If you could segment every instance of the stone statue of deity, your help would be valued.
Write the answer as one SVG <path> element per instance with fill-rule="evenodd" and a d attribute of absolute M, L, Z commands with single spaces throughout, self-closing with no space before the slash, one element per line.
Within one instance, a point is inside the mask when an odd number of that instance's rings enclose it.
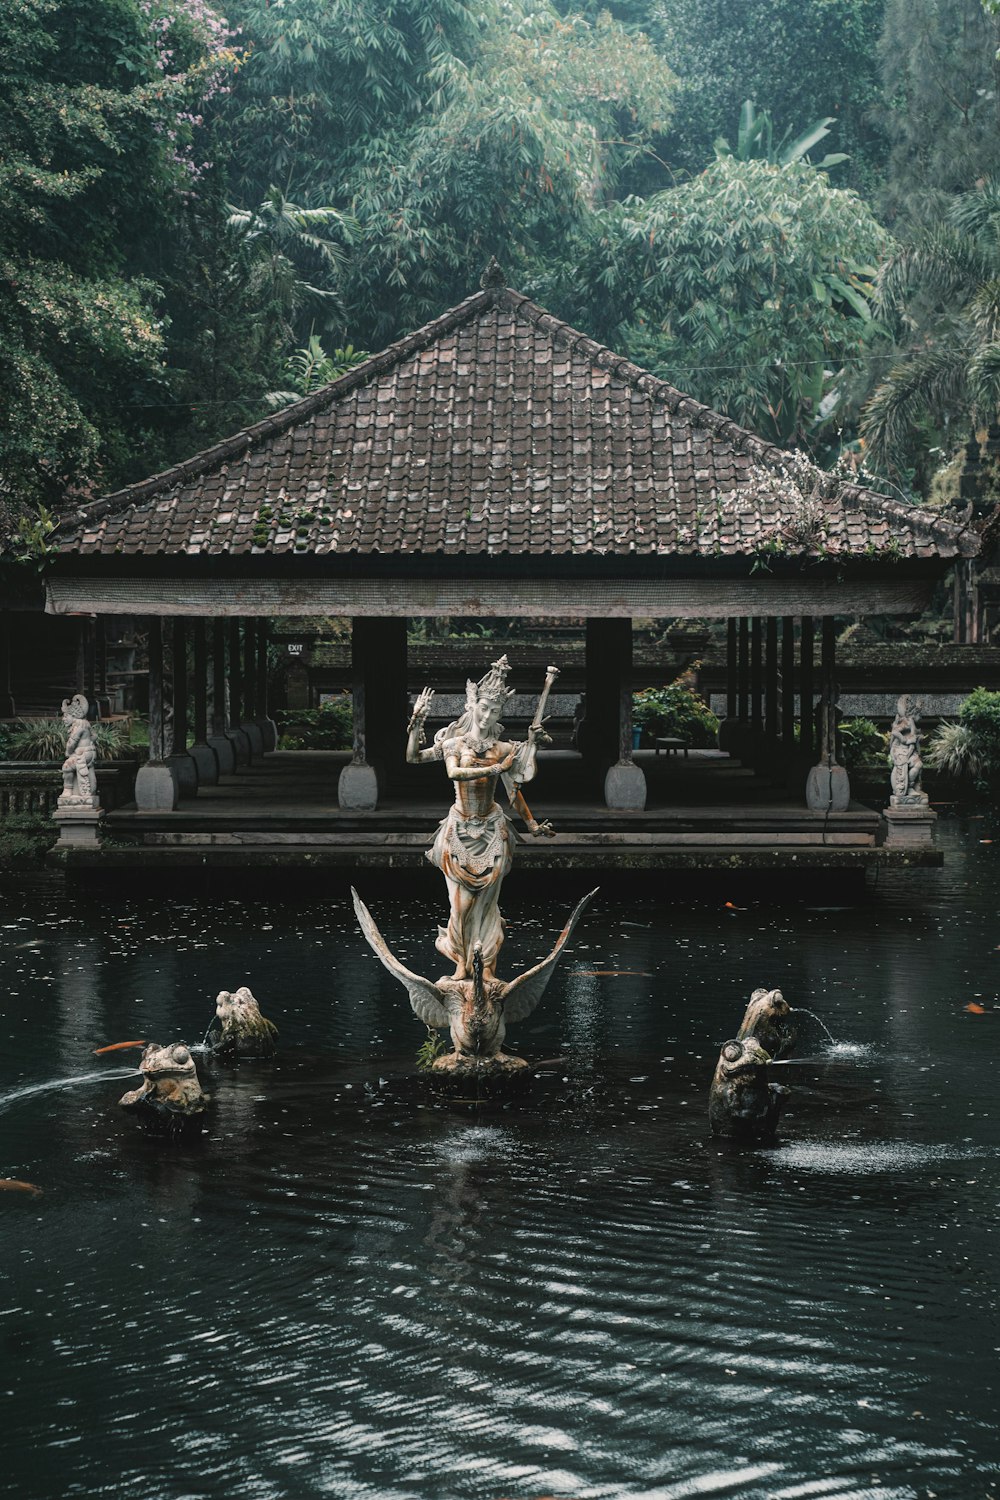
<path fill-rule="evenodd" d="M 72 699 L 62 700 L 61 713 L 68 730 L 65 759 L 62 766 L 63 790 L 58 800 L 58 806 L 94 808 L 99 807 L 95 772 L 96 748 L 89 720 L 89 702 L 83 694 L 76 694 Z"/>
<path fill-rule="evenodd" d="M 920 736 L 918 726 L 920 706 L 907 695 L 902 695 L 897 702 L 896 715 L 891 728 L 889 750 L 891 792 L 890 805 L 894 807 L 924 806 L 929 802 L 921 787 L 922 761 L 920 754 Z"/>
<path fill-rule="evenodd" d="M 479 949 L 484 980 L 493 980 L 504 928 L 499 909 L 500 886 L 512 863 L 512 839 L 506 814 L 495 799 L 498 781 L 502 781 L 511 803 L 533 836 L 553 836 L 551 823 L 536 821 L 519 789 L 536 774 L 537 744 L 548 739 L 542 726 L 544 706 L 558 671 L 549 667 L 540 701 L 524 742 L 505 741 L 499 716 L 512 693 L 506 686 L 509 664 L 503 655 L 479 682 L 468 681 L 463 715 L 435 734 L 433 746 L 423 749 L 425 723 L 434 694 L 428 687 L 419 694 L 408 728 L 407 759 L 410 764 L 442 759 L 455 788 L 455 802 L 440 825 L 427 859 L 446 876 L 451 911 L 447 927 L 439 929 L 435 947 L 456 966 L 453 979 L 463 981 L 472 977 L 474 953 Z"/>

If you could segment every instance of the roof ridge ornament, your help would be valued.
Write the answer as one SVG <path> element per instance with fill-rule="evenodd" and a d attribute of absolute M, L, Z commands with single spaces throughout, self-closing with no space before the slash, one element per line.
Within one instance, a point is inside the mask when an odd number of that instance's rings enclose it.
<path fill-rule="evenodd" d="M 506 284 L 505 272 L 495 256 L 491 255 L 489 260 L 480 278 L 480 286 L 483 290 L 504 288 Z"/>

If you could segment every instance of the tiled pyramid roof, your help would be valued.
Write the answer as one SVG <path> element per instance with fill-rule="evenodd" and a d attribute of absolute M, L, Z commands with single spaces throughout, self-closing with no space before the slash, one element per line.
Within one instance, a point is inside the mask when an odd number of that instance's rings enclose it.
<path fill-rule="evenodd" d="M 62 554 L 178 557 L 212 555 L 454 555 L 748 556 L 766 548 L 794 553 L 944 558 L 975 552 L 975 534 L 938 516 L 823 477 L 821 523 L 807 526 L 765 480 L 788 463 L 789 455 L 561 322 L 511 289 L 491 285 L 324 388 L 161 474 L 64 516 L 56 536 Z"/>

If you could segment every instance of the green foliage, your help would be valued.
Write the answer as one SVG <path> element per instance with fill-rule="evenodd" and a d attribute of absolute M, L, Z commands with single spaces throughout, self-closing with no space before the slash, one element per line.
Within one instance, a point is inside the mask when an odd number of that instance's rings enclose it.
<path fill-rule="evenodd" d="M 877 312 L 897 333 L 898 360 L 876 388 L 862 415 L 862 432 L 874 463 L 893 468 L 911 461 L 933 443 L 950 419 L 966 429 L 980 417 L 992 421 L 1000 401 L 1000 178 L 991 178 L 951 202 L 945 223 L 918 234 L 913 242 L 896 250 L 880 269 L 877 291 Z"/>
<path fill-rule="evenodd" d="M 825 176 L 801 161 L 780 168 L 763 161 L 722 158 L 690 182 L 643 200 L 633 198 L 608 209 L 575 257 L 576 272 L 561 285 L 562 296 L 585 326 L 684 390 L 769 437 L 788 445 L 842 420 L 842 362 L 860 360 L 880 334 L 869 307 L 878 260 L 889 246 L 887 236 L 854 192 L 831 188 Z"/>
<path fill-rule="evenodd" d="M 743 104 L 739 117 L 736 149 L 731 148 L 726 138 L 715 141 L 715 154 L 720 157 L 733 156 L 742 161 L 758 159 L 776 166 L 786 166 L 793 162 L 806 158 L 811 150 L 830 134 L 830 127 L 837 123 L 832 116 L 819 120 L 793 140 L 791 127 L 786 128 L 782 136 L 775 142 L 773 122 L 767 111 L 758 110 L 753 101 L 748 99 Z M 817 170 L 828 170 L 848 159 L 844 153 L 831 153 L 815 164 Z"/>
<path fill-rule="evenodd" d="M 713 142 L 727 126 L 740 100 L 750 97 L 774 119 L 799 129 L 819 114 L 838 120 L 837 145 L 851 157 L 845 174 L 853 187 L 870 190 L 879 180 L 884 149 L 882 132 L 871 116 L 879 93 L 877 42 L 885 0 L 720 0 L 649 0 L 646 29 L 681 80 L 673 126 L 660 150 L 674 167 L 698 172 L 711 157 Z"/>
<path fill-rule="evenodd" d="M 843 764 L 851 771 L 863 768 L 885 770 L 889 736 L 872 721 L 864 717 L 843 720 L 838 726 L 838 735 Z"/>
<path fill-rule="evenodd" d="M 5 754 L 9 759 L 28 761 L 63 760 L 68 731 L 63 719 L 45 718 L 20 719 L 7 729 L 5 737 Z M 119 725 L 95 722 L 90 726 L 98 759 L 112 759 L 126 751 L 128 742 L 126 733 Z"/>
<path fill-rule="evenodd" d="M 1000 801 L 1000 692 L 979 687 L 963 701 L 959 711 L 959 723 L 940 725 L 927 749 L 925 757 L 929 765 L 958 778 L 966 778 L 975 781 L 977 791 Z"/>
<path fill-rule="evenodd" d="M 50 816 L 39 813 L 12 813 L 0 820 L 0 866 L 37 864 L 54 845 L 58 837 L 58 829 Z"/>
<path fill-rule="evenodd" d="M 546 0 L 493 0 L 475 7 L 456 0 L 304 0 L 288 7 L 241 0 L 234 13 L 255 45 L 227 115 L 244 196 L 256 201 L 276 182 L 299 203 L 333 205 L 353 220 L 349 253 L 335 280 L 345 328 L 373 343 L 386 341 L 468 295 L 491 252 L 498 249 L 512 278 L 523 280 L 538 257 L 563 252 L 566 229 L 593 215 L 669 116 L 675 79 L 644 37 L 631 35 L 606 15 L 561 17 Z"/>
<path fill-rule="evenodd" d="M 318 335 L 311 333 L 306 346 L 294 351 L 285 362 L 285 374 L 289 388 L 268 393 L 266 398 L 270 406 L 278 408 L 309 394 L 334 381 L 368 357 L 367 352 L 357 350 L 351 345 L 336 348 L 329 356 L 325 351 Z M 266 519 L 259 515 L 258 520 Z"/>
<path fill-rule="evenodd" d="M 428 1026 L 426 1038 L 417 1051 L 416 1058 L 417 1068 L 423 1070 L 430 1069 L 437 1058 L 447 1051 L 447 1045 L 437 1031 Z"/>
<path fill-rule="evenodd" d="M 633 724 L 641 728 L 651 740 L 659 736 L 669 736 L 683 739 L 688 745 L 705 747 L 716 745 L 719 725 L 717 718 L 705 701 L 691 685 L 689 675 L 685 672 L 667 686 L 643 690 L 633 694 L 632 708 Z"/>
<path fill-rule="evenodd" d="M 302 749 L 322 749 L 326 750 L 349 748 L 353 741 L 353 705 L 350 693 L 341 693 L 324 702 L 317 709 L 300 709 L 280 711 L 276 716 L 281 729 L 280 748 L 289 750 Z"/>
<path fill-rule="evenodd" d="M 996 56 L 1000 40 L 1000 19 L 985 14 L 980 0 L 887 0 L 879 50 L 883 83 L 878 113 L 891 143 L 884 203 L 889 214 L 929 228 L 937 223 L 953 194 L 971 191 L 982 177 L 1000 173 L 1000 70 Z"/>

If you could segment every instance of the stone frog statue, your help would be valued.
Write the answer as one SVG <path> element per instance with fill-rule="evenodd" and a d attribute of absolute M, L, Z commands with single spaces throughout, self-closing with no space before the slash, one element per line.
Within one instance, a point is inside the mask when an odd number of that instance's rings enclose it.
<path fill-rule="evenodd" d="M 145 1123 L 168 1129 L 178 1130 L 200 1122 L 199 1118 L 205 1111 L 208 1100 L 200 1085 L 193 1056 L 185 1044 L 165 1046 L 149 1043 L 142 1054 L 140 1069 L 143 1075 L 142 1086 L 123 1095 L 119 1102 L 121 1107 L 138 1113 Z"/>
<path fill-rule="evenodd" d="M 740 1027 L 736 1035 L 736 1040 L 743 1041 L 751 1038 L 756 1040 L 772 1059 L 782 1056 L 792 1048 L 797 1037 L 797 1030 L 792 1020 L 793 1010 L 778 989 L 769 990 L 760 988 L 753 990 Z"/>
<path fill-rule="evenodd" d="M 746 1143 L 763 1143 L 773 1140 L 785 1098 L 785 1089 L 768 1082 L 767 1068 L 772 1058 L 753 1036 L 743 1040 L 733 1039 L 723 1044 L 709 1093 L 709 1120 L 714 1134 Z"/>
<path fill-rule="evenodd" d="M 224 1061 L 242 1058 L 273 1058 L 275 1051 L 276 1026 L 261 1014 L 259 1004 L 249 987 L 243 986 L 234 992 L 221 991 L 216 998 L 216 1023 L 209 1031 L 215 1056 Z"/>

